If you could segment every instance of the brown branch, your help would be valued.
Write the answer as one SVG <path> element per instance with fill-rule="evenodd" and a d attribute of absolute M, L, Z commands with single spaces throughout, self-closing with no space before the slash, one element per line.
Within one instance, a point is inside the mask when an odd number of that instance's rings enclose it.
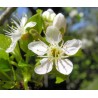
<path fill-rule="evenodd" d="M 0 26 L 3 25 L 3 24 L 8 17 L 10 17 L 10 16 L 16 9 L 16 7 L 10 7 L 6 8 L 6 9 L 0 16 Z"/>

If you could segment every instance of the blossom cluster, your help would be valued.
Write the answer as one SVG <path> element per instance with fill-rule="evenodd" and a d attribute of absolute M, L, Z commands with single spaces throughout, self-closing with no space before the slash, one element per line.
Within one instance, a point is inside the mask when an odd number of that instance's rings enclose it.
<path fill-rule="evenodd" d="M 66 42 L 63 41 L 63 34 L 66 31 L 66 20 L 63 14 L 61 13 L 56 14 L 52 9 L 48 9 L 48 10 L 43 12 L 42 14 L 42 18 L 45 22 L 46 26 L 45 34 L 45 38 L 47 42 L 47 44 L 41 40 L 34 41 L 29 43 L 27 48 L 36 54 L 43 59 L 40 60 L 40 65 L 36 66 L 34 70 L 37 74 L 45 74 L 49 72 L 53 69 L 53 66 L 55 66 L 56 70 L 60 72 L 61 74 L 68 75 L 72 72 L 73 67 L 73 63 L 68 59 L 67 59 L 68 57 L 73 55 L 76 54 L 81 47 L 82 43 L 81 40 L 73 39 Z M 18 41 L 19 41 L 26 32 L 27 28 L 32 28 L 36 26 L 38 24 L 35 22 L 27 22 L 28 19 L 26 15 L 24 15 L 19 23 L 19 25 L 16 21 L 12 20 L 14 22 L 15 26 L 16 27 L 10 27 L 10 30 L 8 31 L 5 30 L 7 35 L 11 38 L 12 42 L 8 49 L 6 51 L 7 53 L 14 52 L 14 50 Z M 63 31 L 63 33 L 61 32 Z"/>

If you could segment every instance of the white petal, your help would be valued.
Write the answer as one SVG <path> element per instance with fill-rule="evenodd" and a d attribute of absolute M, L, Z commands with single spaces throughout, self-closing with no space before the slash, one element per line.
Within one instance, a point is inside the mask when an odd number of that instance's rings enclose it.
<path fill-rule="evenodd" d="M 73 67 L 73 65 L 71 61 L 67 59 L 61 59 L 57 61 L 56 65 L 56 69 L 61 73 L 65 75 L 69 75 L 72 71 Z"/>
<path fill-rule="evenodd" d="M 45 74 L 51 71 L 53 66 L 53 62 L 49 61 L 48 58 L 45 58 L 40 61 L 41 63 L 41 65 L 40 65 L 36 67 L 35 67 L 34 71 L 38 74 Z"/>
<path fill-rule="evenodd" d="M 13 40 L 10 46 L 6 51 L 8 53 L 13 52 L 14 48 L 15 49 L 17 43 L 18 42 Z"/>
<path fill-rule="evenodd" d="M 65 18 L 63 14 L 59 13 L 59 15 L 58 13 L 54 19 L 53 24 L 53 26 L 55 26 L 59 29 L 64 28 L 64 32 L 66 27 L 66 22 Z"/>
<path fill-rule="evenodd" d="M 37 42 L 31 42 L 28 46 L 28 48 L 36 54 L 39 55 L 43 55 L 47 52 L 47 48 L 48 46 L 44 43 L 40 41 L 35 41 Z"/>
<path fill-rule="evenodd" d="M 26 24 L 27 20 L 27 15 L 26 14 L 22 17 L 21 21 L 20 26 L 24 26 Z"/>
<path fill-rule="evenodd" d="M 34 27 L 36 24 L 36 22 L 30 22 L 26 24 L 24 28 L 26 29 L 26 28 L 30 27 Z"/>
<path fill-rule="evenodd" d="M 54 12 L 53 14 L 51 14 L 50 20 L 53 21 L 56 15 Z"/>
<path fill-rule="evenodd" d="M 14 49 L 16 45 L 18 40 L 21 38 L 21 34 L 18 30 L 14 30 L 14 32 L 10 33 L 11 36 L 10 37 L 12 41 L 11 45 L 10 46 L 6 51 L 8 53 L 13 52 Z"/>
<path fill-rule="evenodd" d="M 54 12 L 52 9 L 48 9 L 47 12 L 49 12 L 51 14 L 55 13 Z"/>
<path fill-rule="evenodd" d="M 53 20 L 56 15 L 52 9 L 48 9 L 48 10 L 43 12 L 42 17 L 48 20 L 54 21 Z"/>
<path fill-rule="evenodd" d="M 11 35 L 11 39 L 14 40 L 19 40 L 21 38 L 22 34 L 19 30 L 14 30 L 13 34 L 12 32 Z"/>
<path fill-rule="evenodd" d="M 48 28 L 47 26 L 46 35 L 46 40 L 51 44 L 57 44 L 61 41 L 62 37 L 61 33 L 57 28 L 53 26 L 49 26 Z"/>
<path fill-rule="evenodd" d="M 72 39 L 74 40 L 70 40 L 65 43 L 63 47 L 64 51 L 67 55 L 72 55 L 76 54 L 79 49 L 81 48 L 82 44 L 81 40 Z"/>
<path fill-rule="evenodd" d="M 44 13 L 43 11 L 42 17 L 48 19 L 49 17 L 49 12 L 45 11 Z"/>

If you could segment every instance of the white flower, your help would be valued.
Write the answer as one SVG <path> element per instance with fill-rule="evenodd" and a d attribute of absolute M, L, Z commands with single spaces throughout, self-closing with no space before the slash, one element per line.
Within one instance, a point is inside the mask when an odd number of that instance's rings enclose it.
<path fill-rule="evenodd" d="M 31 42 L 28 46 L 28 48 L 40 57 L 42 57 L 44 58 L 40 61 L 41 65 L 35 67 L 35 69 L 34 69 L 37 74 L 45 74 L 51 71 L 53 67 L 53 63 L 54 64 L 57 70 L 58 71 L 63 74 L 67 75 L 70 74 L 73 68 L 73 65 L 71 61 L 67 59 L 66 58 L 71 55 L 73 55 L 80 49 L 81 45 L 82 44 L 80 40 L 75 40 L 77 39 L 70 40 L 60 46 L 59 47 L 59 42 L 61 42 L 62 38 L 61 32 L 55 27 L 53 26 L 49 26 L 46 31 L 46 38 L 47 42 L 51 43 L 50 44 L 49 46 L 44 43 L 45 42 L 39 41 Z"/>
<path fill-rule="evenodd" d="M 42 17 L 47 20 L 52 21 L 53 21 L 53 20 L 56 15 L 52 9 L 48 9 L 48 10 L 43 12 Z"/>
<path fill-rule="evenodd" d="M 52 9 L 48 9 L 48 10 L 43 12 L 42 16 L 43 18 L 52 22 L 53 22 L 52 25 L 56 27 L 60 30 L 62 27 L 64 30 L 65 33 L 66 25 L 66 21 L 64 15 L 62 13 L 58 13 L 57 16 Z"/>
<path fill-rule="evenodd" d="M 6 51 L 7 53 L 12 52 L 13 52 L 14 49 L 16 45 L 18 40 L 21 39 L 22 35 L 25 34 L 26 34 L 26 29 L 29 27 L 34 27 L 36 24 L 36 22 L 28 22 L 26 25 L 27 20 L 27 16 L 25 15 L 24 15 L 21 20 L 21 21 L 18 22 L 20 23 L 19 25 L 16 21 L 12 20 L 16 26 L 17 27 L 12 28 L 14 27 L 10 27 L 10 30 L 8 31 L 5 30 L 7 35 L 11 38 L 12 42 L 10 46 Z"/>
<path fill-rule="evenodd" d="M 60 31 L 61 28 L 63 28 L 65 32 L 66 26 L 66 21 L 64 15 L 62 13 L 58 13 L 54 19 L 53 22 L 53 26 L 57 27 Z"/>

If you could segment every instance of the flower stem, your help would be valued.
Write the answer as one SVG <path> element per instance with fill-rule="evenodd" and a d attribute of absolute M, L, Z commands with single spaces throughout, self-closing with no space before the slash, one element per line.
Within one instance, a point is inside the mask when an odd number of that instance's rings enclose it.
<path fill-rule="evenodd" d="M 23 60 L 22 56 L 20 51 L 19 44 L 17 44 L 15 50 L 14 49 L 14 54 L 15 58 L 17 61 L 18 62 L 21 60 Z"/>
<path fill-rule="evenodd" d="M 28 81 L 24 81 L 24 88 L 25 90 L 29 90 L 28 83 Z"/>

